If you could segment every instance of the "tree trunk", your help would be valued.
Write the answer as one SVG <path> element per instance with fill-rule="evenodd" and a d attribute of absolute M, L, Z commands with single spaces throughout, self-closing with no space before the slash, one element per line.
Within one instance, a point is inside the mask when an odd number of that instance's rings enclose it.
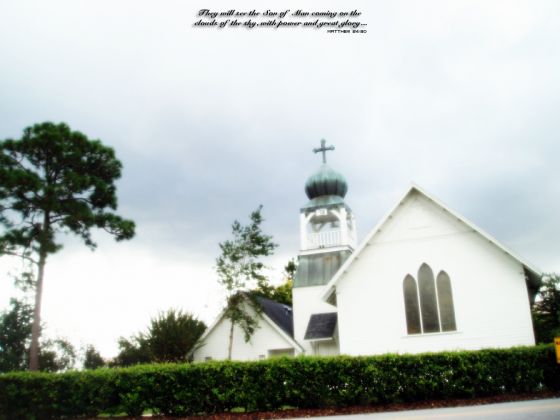
<path fill-rule="evenodd" d="M 42 252 L 40 255 L 38 263 L 38 271 L 35 296 L 35 302 L 32 327 L 32 331 L 30 353 L 30 360 L 29 367 L 31 371 L 39 371 L 39 338 L 40 334 L 41 310 L 42 293 L 43 287 L 44 269 L 46 261 L 46 253 Z"/>
<path fill-rule="evenodd" d="M 234 333 L 234 323 L 232 319 L 231 324 L 229 337 L 228 354 L 228 360 L 231 360 L 232 354 L 233 335 Z"/>

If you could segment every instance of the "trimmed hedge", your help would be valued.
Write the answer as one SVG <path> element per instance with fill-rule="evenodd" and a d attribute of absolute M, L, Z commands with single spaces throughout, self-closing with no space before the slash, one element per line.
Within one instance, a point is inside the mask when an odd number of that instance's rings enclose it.
<path fill-rule="evenodd" d="M 0 375 L 0 419 L 45 419 L 67 416 L 74 417 L 124 413 L 135 416 L 148 409 L 157 414 L 181 416 L 225 412 L 235 408 L 243 408 L 249 411 L 279 409 L 286 406 L 304 408 L 359 405 L 439 399 L 464 398 L 560 389 L 560 369 L 556 363 L 554 347 L 547 345 L 506 349 L 439 353 L 416 355 L 390 355 L 363 357 L 306 357 L 271 359 L 257 362 L 211 362 L 192 364 L 145 365 L 120 369 L 105 369 L 57 374 L 21 372 Z"/>

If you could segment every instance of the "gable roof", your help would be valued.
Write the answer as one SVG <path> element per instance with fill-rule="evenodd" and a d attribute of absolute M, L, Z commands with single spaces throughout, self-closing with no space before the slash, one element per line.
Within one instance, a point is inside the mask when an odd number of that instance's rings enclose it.
<path fill-rule="evenodd" d="M 293 316 L 292 307 L 263 297 L 257 296 L 256 298 L 263 311 L 274 323 L 291 337 L 293 338 Z"/>
<path fill-rule="evenodd" d="M 352 265 L 353 263 L 369 244 L 372 239 L 381 231 L 381 227 L 389 220 L 399 207 L 412 193 L 416 192 L 423 196 L 448 213 L 466 225 L 475 232 L 487 240 L 499 249 L 519 262 L 524 268 L 533 287 L 538 289 L 541 280 L 542 272 L 534 266 L 521 258 L 508 248 L 501 244 L 493 237 L 459 214 L 450 209 L 445 205 L 427 192 L 413 183 L 411 186 L 391 210 L 387 213 L 362 242 L 355 251 L 346 261 L 325 287 L 325 291 L 321 298 L 327 302 L 333 293 L 338 282 Z"/>

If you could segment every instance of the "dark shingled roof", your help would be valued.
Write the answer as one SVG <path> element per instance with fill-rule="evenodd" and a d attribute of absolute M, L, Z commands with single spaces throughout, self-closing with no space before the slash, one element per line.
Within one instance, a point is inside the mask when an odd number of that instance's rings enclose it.
<path fill-rule="evenodd" d="M 277 325 L 293 339 L 293 319 L 292 308 L 287 305 L 279 303 L 263 297 L 257 296 L 257 300 L 265 314 Z"/>
<path fill-rule="evenodd" d="M 315 314 L 311 315 L 307 328 L 304 339 L 307 340 L 323 339 L 332 338 L 334 334 L 337 321 L 337 312 L 331 313 L 323 313 Z"/>

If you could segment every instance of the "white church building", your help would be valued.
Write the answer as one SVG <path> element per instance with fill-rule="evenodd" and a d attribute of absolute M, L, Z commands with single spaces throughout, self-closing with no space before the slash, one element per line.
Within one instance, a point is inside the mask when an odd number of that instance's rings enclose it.
<path fill-rule="evenodd" d="M 323 165 L 306 181 L 305 190 L 309 201 L 300 210 L 300 249 L 293 289 L 293 308 L 265 299 L 260 299 L 259 327 L 249 342 L 245 342 L 243 332 L 235 327 L 232 354 L 233 360 L 254 360 L 283 355 L 371 355 L 389 353 L 411 353 L 506 347 L 535 344 L 530 305 L 540 284 L 541 272 L 460 215 L 417 186 L 411 186 L 358 247 L 354 214 L 344 200 L 348 186 L 343 176 L 326 164 L 326 152 L 335 148 L 325 146 L 324 139 L 320 148 L 313 151 L 323 153 Z M 194 354 L 194 360 L 227 359 L 230 322 L 221 315 L 201 338 L 201 345 Z"/>

